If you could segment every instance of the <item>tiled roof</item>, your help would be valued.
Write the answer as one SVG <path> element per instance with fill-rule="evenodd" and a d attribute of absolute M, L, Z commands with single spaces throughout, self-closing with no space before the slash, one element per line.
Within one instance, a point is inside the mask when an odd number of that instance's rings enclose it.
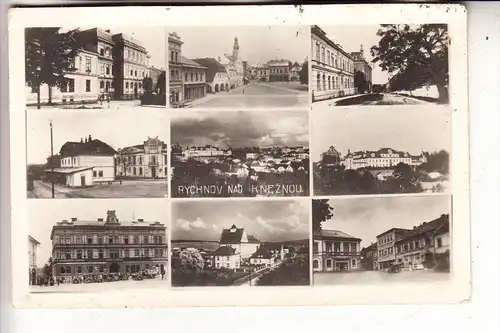
<path fill-rule="evenodd" d="M 268 259 L 272 258 L 272 255 L 269 249 L 264 247 L 259 247 L 256 252 L 251 255 L 250 258 L 261 259 Z"/>
<path fill-rule="evenodd" d="M 229 246 L 222 246 L 220 247 L 214 251 L 214 255 L 219 256 L 227 256 L 234 255 L 236 251 L 235 249 Z"/>
<path fill-rule="evenodd" d="M 201 65 L 198 63 L 192 60 L 181 55 L 180 62 L 183 66 L 194 67 L 202 69 L 206 69 L 206 67 Z"/>
<path fill-rule="evenodd" d="M 83 171 L 95 168 L 93 167 L 63 167 L 61 168 L 47 169 L 43 171 L 50 172 L 51 172 L 63 174 L 71 174 L 82 171 Z"/>
<path fill-rule="evenodd" d="M 247 236 L 248 242 L 253 243 L 258 243 L 260 242 L 257 238 L 252 235 L 249 235 Z"/>
<path fill-rule="evenodd" d="M 241 241 L 243 234 L 244 229 L 242 228 L 238 228 L 237 229 L 235 225 L 232 225 L 231 228 L 227 229 L 223 229 L 220 240 L 221 245 L 222 244 L 234 244 L 241 243 Z"/>
<path fill-rule="evenodd" d="M 381 154 L 382 155 L 390 154 L 392 155 L 396 155 L 399 157 L 414 158 L 418 158 L 422 155 L 418 156 L 413 156 L 406 152 L 400 151 L 390 148 L 382 148 L 377 151 L 366 151 L 348 152 L 348 154 L 344 157 L 347 158 L 359 159 L 370 158 L 382 158 Z"/>
<path fill-rule="evenodd" d="M 80 155 L 94 155 L 111 156 L 115 154 L 116 152 L 112 147 L 105 143 L 97 139 L 93 139 L 88 142 L 67 142 L 61 147 L 60 152 L 61 157 L 75 156 Z"/>
<path fill-rule="evenodd" d="M 198 59 L 193 59 L 195 62 L 207 68 L 206 81 L 209 82 L 213 81 L 215 76 L 218 72 L 226 73 L 226 68 L 219 62 L 216 59 L 212 58 L 196 58 Z"/>
<path fill-rule="evenodd" d="M 360 239 L 352 236 L 346 233 L 336 230 L 327 230 L 323 229 L 319 231 L 315 231 L 313 235 L 315 239 L 334 238 L 343 238 L 355 240 L 362 240 Z"/>
<path fill-rule="evenodd" d="M 397 241 L 403 241 L 408 238 L 420 235 L 427 233 L 431 233 L 435 231 L 439 228 L 449 226 L 449 214 L 443 214 L 442 216 L 429 222 L 425 222 L 411 229 L 405 234 L 403 238 Z"/>

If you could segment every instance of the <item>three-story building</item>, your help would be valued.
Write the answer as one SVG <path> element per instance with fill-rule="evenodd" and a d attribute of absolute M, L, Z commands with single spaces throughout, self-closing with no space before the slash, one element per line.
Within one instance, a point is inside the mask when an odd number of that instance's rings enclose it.
<path fill-rule="evenodd" d="M 340 231 L 334 230 L 323 230 L 313 232 L 313 271 L 320 272 L 346 271 L 359 270 L 361 269 L 361 262 L 360 247 L 361 239 L 352 236 Z"/>
<path fill-rule="evenodd" d="M 124 177 L 153 178 L 166 178 L 168 174 L 167 168 L 168 166 L 168 152 L 167 145 L 157 137 L 153 138 L 149 138 L 141 144 L 124 148 L 118 151 L 117 162 L 116 160 L 117 170 L 117 176 Z"/>
<path fill-rule="evenodd" d="M 100 218 L 96 220 L 80 220 L 76 218 L 61 221 L 54 225 L 51 232 L 53 267 L 53 277 L 69 277 L 85 275 L 117 273 L 135 273 L 143 270 L 167 268 L 167 237 L 165 225 L 157 221 L 151 222 L 146 222 L 142 219 L 131 221 L 119 221 L 114 210 L 108 210 L 106 219 Z"/>

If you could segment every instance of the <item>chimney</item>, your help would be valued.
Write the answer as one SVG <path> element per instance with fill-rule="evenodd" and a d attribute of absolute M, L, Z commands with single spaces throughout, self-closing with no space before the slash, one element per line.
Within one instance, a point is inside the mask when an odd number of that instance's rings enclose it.
<path fill-rule="evenodd" d="M 86 137 L 84 142 L 87 143 L 88 141 L 87 142 L 87 137 Z"/>
<path fill-rule="evenodd" d="M 76 217 L 72 217 L 71 220 L 72 222 L 76 222 L 77 220 L 77 218 Z"/>
<path fill-rule="evenodd" d="M 88 140 L 88 142 L 91 142 L 92 141 L 92 137 L 93 136 L 89 135 Z"/>

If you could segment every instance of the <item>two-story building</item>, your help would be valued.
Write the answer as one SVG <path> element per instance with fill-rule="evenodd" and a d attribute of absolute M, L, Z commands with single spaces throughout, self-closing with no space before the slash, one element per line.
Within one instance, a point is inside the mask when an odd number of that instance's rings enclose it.
<path fill-rule="evenodd" d="M 341 231 L 333 230 L 322 230 L 313 232 L 313 271 L 318 272 L 351 271 L 361 269 L 361 262 L 360 247 L 361 239 L 352 236 Z"/>
<path fill-rule="evenodd" d="M 230 79 L 225 66 L 223 65 L 217 60 L 213 58 L 198 58 L 192 60 L 207 68 L 206 77 L 207 93 L 216 93 L 224 91 L 228 91 L 230 87 Z"/>
<path fill-rule="evenodd" d="M 121 177 L 158 178 L 166 178 L 168 174 L 168 152 L 167 145 L 157 137 L 153 138 L 148 137 L 148 139 L 141 144 L 133 146 L 126 147 L 118 151 L 116 163 L 116 174 Z"/>
<path fill-rule="evenodd" d="M 294 62 L 296 63 L 293 63 L 290 69 L 290 81 L 300 81 L 300 73 L 302 70 L 302 64 L 301 66 L 298 62 Z"/>
<path fill-rule="evenodd" d="M 241 255 L 236 248 L 227 245 L 223 245 L 218 248 L 211 254 L 211 258 L 213 258 L 213 267 L 219 269 L 224 268 L 233 270 L 240 267 L 241 259 Z"/>
<path fill-rule="evenodd" d="M 106 219 L 100 218 L 96 220 L 81 220 L 74 218 L 56 223 L 52 229 L 50 238 L 52 242 L 53 276 L 58 277 L 69 277 L 85 275 L 117 273 L 133 273 L 149 269 L 167 269 L 167 235 L 165 225 L 157 221 L 146 222 L 142 219 L 131 221 L 119 221 L 114 210 L 108 210 Z"/>
<path fill-rule="evenodd" d="M 290 81 L 290 64 L 288 60 L 282 59 L 272 60 L 268 62 L 269 72 L 269 81 L 273 82 L 276 81 L 286 82 Z"/>
<path fill-rule="evenodd" d="M 196 62 L 181 55 L 180 64 L 181 62 L 183 77 L 182 85 L 183 83 L 183 96 L 185 101 L 191 101 L 200 98 L 204 97 L 206 94 L 206 81 L 207 67 L 203 66 Z"/>
<path fill-rule="evenodd" d="M 375 168 L 395 168 L 400 162 L 411 166 L 417 166 L 426 162 L 426 157 L 423 152 L 419 155 L 411 155 L 410 153 L 396 150 L 391 148 L 382 148 L 377 151 L 362 151 L 352 152 L 349 150 L 342 162 L 346 169 Z"/>
<path fill-rule="evenodd" d="M 141 42 L 133 38 L 122 33 L 112 35 L 112 39 L 115 44 L 113 51 L 114 64 L 115 92 L 115 98 L 120 99 L 139 99 L 144 92 L 143 85 L 144 78 L 149 77 L 149 61 L 150 57 L 146 49 Z"/>
<path fill-rule="evenodd" d="M 115 180 L 115 156 L 116 152 L 112 147 L 98 139 L 93 139 L 90 134 L 85 140 L 81 139 L 80 142 L 74 142 L 68 141 L 62 146 L 59 153 L 60 161 L 60 166 L 56 168 L 44 170 L 48 174 L 53 174 L 56 182 L 67 187 L 86 187 L 91 186 L 97 183 L 111 182 Z"/>
<path fill-rule="evenodd" d="M 251 255 L 250 258 L 250 264 L 253 265 L 266 265 L 267 267 L 271 267 L 275 265 L 278 257 L 271 252 L 268 248 L 264 247 L 259 247 L 256 252 Z"/>
<path fill-rule="evenodd" d="M 313 55 L 311 61 L 311 83 L 313 94 L 313 101 L 317 101 L 327 99 L 351 95 L 355 93 L 354 79 L 354 59 L 352 55 L 344 50 L 341 46 L 328 38 L 326 32 L 316 25 L 311 27 L 311 54 Z"/>

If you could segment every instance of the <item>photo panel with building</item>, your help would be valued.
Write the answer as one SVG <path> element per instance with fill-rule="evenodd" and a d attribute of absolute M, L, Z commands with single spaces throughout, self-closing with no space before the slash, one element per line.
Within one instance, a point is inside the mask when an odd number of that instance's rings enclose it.
<path fill-rule="evenodd" d="M 162 199 L 116 199 L 114 200 L 72 200 L 30 201 L 28 209 L 30 256 L 30 267 L 29 274 L 30 292 L 36 293 L 69 292 L 91 292 L 132 288 L 168 288 L 168 246 L 169 208 Z"/>
<path fill-rule="evenodd" d="M 310 235 L 309 229 L 310 201 L 302 199 L 268 200 L 245 200 L 208 200 L 174 201 L 172 205 L 172 239 L 171 243 L 172 287 L 207 286 L 279 286 L 310 285 L 309 247 Z"/>
<path fill-rule="evenodd" d="M 264 197 L 309 196 L 309 124 L 307 111 L 274 111 L 265 113 L 260 111 L 230 112 L 204 112 L 173 113 L 171 120 L 171 135 L 172 148 L 171 165 L 172 169 L 171 194 L 173 198 L 206 197 Z"/>
<path fill-rule="evenodd" d="M 157 108 L 141 108 L 140 113 L 134 108 L 125 108 L 106 112 L 95 112 L 81 111 L 63 112 L 59 111 L 27 112 L 27 198 L 116 198 L 167 197 L 169 154 L 167 145 L 170 133 L 169 122 L 164 111 Z"/>
<path fill-rule="evenodd" d="M 166 31 L 164 27 L 30 27 L 25 29 L 25 45 L 26 97 L 27 109 L 114 109 L 126 107 L 155 106 L 166 107 Z M 40 66 L 39 63 L 52 64 L 49 66 Z"/>
<path fill-rule="evenodd" d="M 445 104 L 449 103 L 448 88 L 448 26 L 444 24 L 382 24 L 378 25 L 312 25 L 311 30 L 311 78 L 310 82 L 313 99 L 313 109 L 328 109 L 338 106 L 395 105 L 426 105 Z"/>
<path fill-rule="evenodd" d="M 451 111 L 445 106 L 416 106 L 409 109 L 402 107 L 391 109 L 380 107 L 363 112 L 359 109 L 340 109 L 333 112 L 327 110 L 312 112 L 312 137 L 313 183 L 314 195 L 402 194 L 413 193 L 434 193 L 451 192 L 450 160 L 451 146 Z"/>
<path fill-rule="evenodd" d="M 421 282 L 421 283 L 444 282 L 449 281 L 451 276 L 451 252 L 452 198 L 448 195 L 431 196 L 380 197 L 314 199 L 312 205 L 313 227 L 313 285 L 358 284 L 381 284 Z"/>
<path fill-rule="evenodd" d="M 193 107 L 198 108 L 237 108 L 241 109 L 269 107 L 280 108 L 291 107 L 300 108 L 309 106 L 308 79 L 308 55 L 309 26 L 284 25 L 280 26 L 188 27 L 168 27 L 169 95 L 170 106 L 177 108 Z"/>

